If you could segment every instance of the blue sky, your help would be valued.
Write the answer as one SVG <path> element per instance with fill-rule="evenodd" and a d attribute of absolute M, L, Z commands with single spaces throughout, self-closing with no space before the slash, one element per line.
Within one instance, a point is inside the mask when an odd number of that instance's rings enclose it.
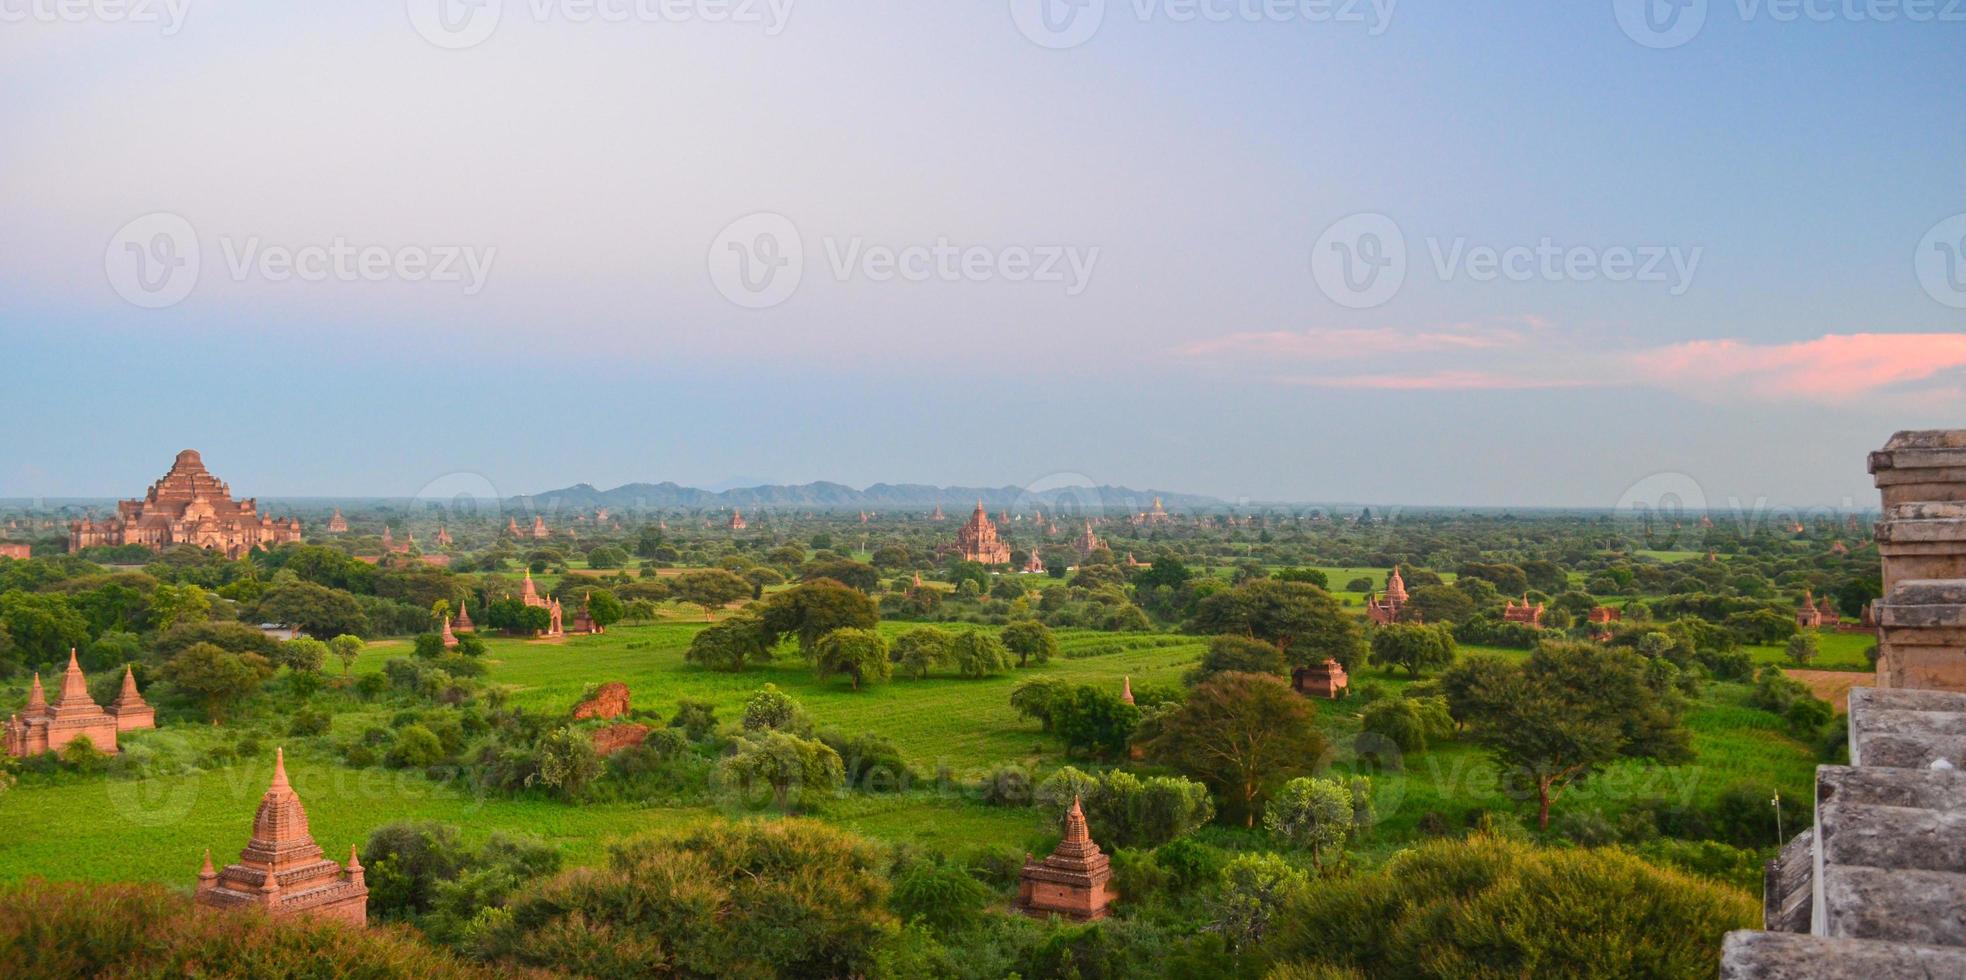
<path fill-rule="evenodd" d="M 1649 48 L 1621 30 L 1616 2 L 1479 5 L 1405 0 L 1356 22 L 1315 21 L 1316 6 L 1213 5 L 1224 21 L 1176 21 L 1181 0 L 1106 0 L 1090 38 L 1060 50 L 1032 42 L 1013 15 L 1038 1 L 758 5 L 717 23 L 718 0 L 582 24 L 578 0 L 504 0 L 489 36 L 428 35 L 427 0 L 335 3 L 314 9 L 186 0 L 181 23 L 45 22 L 25 0 L 0 3 L 0 350 L 6 350 L 0 496 L 133 495 L 187 446 L 248 495 L 410 494 L 449 473 L 479 474 L 502 493 L 661 479 L 1030 484 L 1073 473 L 1095 481 L 1273 500 L 1608 506 L 1681 473 L 1709 496 L 1801 505 L 1874 502 L 1862 460 L 1895 429 L 1960 424 L 1966 357 L 1966 271 L 1942 265 L 1966 214 L 1966 21 L 1890 21 L 1817 3 L 1825 23 L 1740 0 L 1695 5 L 1704 23 L 1683 45 Z M 1358 228 L 1394 229 L 1407 257 L 1390 294 L 1351 294 L 1317 262 L 1359 248 Z M 200 258 L 197 275 L 129 302 L 134 262 L 168 262 L 181 228 Z M 793 240 L 802 252 L 797 284 L 749 294 L 738 262 L 780 260 Z M 283 268 L 339 244 L 377 259 L 303 280 Z M 1516 276 L 1478 274 L 1483 249 L 1517 257 Z M 915 255 L 918 282 L 885 271 Z"/>

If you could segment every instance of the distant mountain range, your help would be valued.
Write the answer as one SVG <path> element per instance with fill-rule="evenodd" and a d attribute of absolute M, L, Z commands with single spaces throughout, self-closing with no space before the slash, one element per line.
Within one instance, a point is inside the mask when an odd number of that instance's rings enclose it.
<path fill-rule="evenodd" d="M 885 511 L 906 510 L 928 511 L 939 506 L 951 517 L 965 517 L 979 500 L 991 511 L 1026 511 L 1035 507 L 1052 511 L 1130 513 L 1148 510 L 1157 496 L 1169 511 L 1215 510 L 1229 505 L 1215 497 L 1112 486 L 1073 486 L 1034 491 L 1019 487 L 943 487 L 909 484 L 876 484 L 861 490 L 831 482 L 737 488 L 716 492 L 665 482 L 630 484 L 604 491 L 586 484 L 520 497 L 508 502 L 528 512 L 563 513 L 603 507 L 624 513 L 664 509 L 718 509 L 722 508 Z"/>

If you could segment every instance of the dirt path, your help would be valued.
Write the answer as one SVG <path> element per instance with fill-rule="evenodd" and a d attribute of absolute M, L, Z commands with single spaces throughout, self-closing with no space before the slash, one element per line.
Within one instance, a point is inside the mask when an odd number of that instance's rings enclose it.
<path fill-rule="evenodd" d="M 1874 687 L 1875 675 L 1871 672 L 1787 669 L 1784 674 L 1807 685 L 1815 696 L 1833 704 L 1839 713 L 1848 713 L 1848 695 L 1851 688 L 1857 686 Z"/>

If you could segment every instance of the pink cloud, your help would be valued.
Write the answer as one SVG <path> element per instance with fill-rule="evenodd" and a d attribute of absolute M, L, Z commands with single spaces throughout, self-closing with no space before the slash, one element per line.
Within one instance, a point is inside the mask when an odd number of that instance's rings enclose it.
<path fill-rule="evenodd" d="M 1531 332 L 1547 326 L 1540 318 L 1525 317 L 1515 321 L 1519 327 L 1486 323 L 1458 323 L 1416 330 L 1393 328 L 1345 328 L 1315 327 L 1300 331 L 1243 332 L 1196 342 L 1177 348 L 1175 352 L 1192 358 L 1229 354 L 1247 354 L 1268 357 L 1316 358 L 1322 360 L 1345 357 L 1440 352 L 1461 352 L 1519 347 L 1531 341 Z"/>
<path fill-rule="evenodd" d="M 1604 383 L 1596 379 L 1539 377 L 1474 370 L 1443 370 L 1434 372 L 1405 374 L 1374 374 L 1301 378 L 1292 379 L 1292 383 L 1333 388 L 1393 390 L 1520 390 L 1595 386 Z"/>
<path fill-rule="evenodd" d="M 1865 395 L 1890 387 L 1913 385 L 1966 366 L 1966 334 L 1869 334 L 1826 335 L 1817 339 L 1786 344 L 1759 345 L 1735 340 L 1692 341 L 1635 353 L 1627 359 L 1638 381 L 1665 387 L 1690 388 L 1714 395 L 1743 394 L 1766 399 L 1798 398 L 1834 402 Z"/>

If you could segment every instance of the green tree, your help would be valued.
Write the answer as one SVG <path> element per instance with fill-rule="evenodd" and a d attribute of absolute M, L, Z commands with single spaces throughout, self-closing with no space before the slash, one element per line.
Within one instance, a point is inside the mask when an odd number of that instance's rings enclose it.
<path fill-rule="evenodd" d="M 187 583 L 179 585 L 159 583 L 149 596 L 148 619 L 151 628 L 159 631 L 166 630 L 181 622 L 201 622 L 210 618 L 211 603 L 208 594 L 196 584 Z"/>
<path fill-rule="evenodd" d="M 1287 782 L 1266 805 L 1263 821 L 1265 828 L 1297 847 L 1309 850 L 1314 864 L 1321 865 L 1325 853 L 1342 849 L 1354 830 L 1354 801 L 1348 785 L 1334 778 L 1301 777 Z"/>
<path fill-rule="evenodd" d="M 1232 950 L 1242 952 L 1260 944 L 1280 918 L 1286 906 L 1307 889 L 1308 877 L 1275 854 L 1244 854 L 1230 861 L 1221 872 L 1221 887 L 1213 906 L 1214 918 L 1213 929 L 1222 935 Z"/>
<path fill-rule="evenodd" d="M 931 669 L 948 664 L 953 661 L 955 637 L 947 631 L 935 627 L 923 626 L 913 628 L 899 635 L 892 644 L 891 655 L 905 673 L 918 679 L 926 677 Z"/>
<path fill-rule="evenodd" d="M 1143 745 L 1148 756 L 1206 784 L 1252 827 L 1271 786 L 1307 770 L 1321 754 L 1324 742 L 1312 723 L 1312 706 L 1280 679 L 1269 675 L 1229 672 L 1213 676 L 1196 687 L 1179 707 L 1168 710 L 1156 718 L 1158 733 Z"/>
<path fill-rule="evenodd" d="M 198 643 L 184 649 L 162 666 L 161 675 L 176 688 L 200 703 L 213 723 L 219 723 L 229 708 L 258 691 L 261 685 L 274 671 L 265 658 L 253 653 L 234 654 L 210 643 Z"/>
<path fill-rule="evenodd" d="M 699 569 L 686 572 L 676 578 L 672 586 L 673 592 L 679 600 L 701 607 L 705 612 L 707 621 L 714 621 L 715 611 L 752 594 L 752 585 L 737 575 L 725 569 Z"/>
<path fill-rule="evenodd" d="M 584 596 L 585 607 L 589 615 L 598 626 L 605 628 L 618 622 L 625 616 L 625 606 L 614 592 L 604 589 L 595 589 Z"/>
<path fill-rule="evenodd" d="M 1485 677 L 1478 683 L 1443 677 L 1443 686 L 1462 692 L 1464 712 L 1474 740 L 1489 750 L 1538 799 L 1538 826 L 1547 830 L 1550 808 L 1566 790 L 1621 758 L 1641 758 L 1671 764 L 1691 758 L 1688 732 L 1679 724 L 1685 701 L 1670 680 L 1663 682 L 1647 668 L 1645 658 L 1630 650 L 1571 643 L 1544 643 L 1518 668 L 1481 667 Z"/>
<path fill-rule="evenodd" d="M 324 666 L 329 652 L 328 644 L 305 636 L 286 641 L 280 645 L 280 655 L 276 663 L 296 673 L 319 673 Z"/>
<path fill-rule="evenodd" d="M 1022 668 L 1033 664 L 1042 665 L 1047 663 L 1057 654 L 1058 646 L 1056 639 L 1048 628 L 1034 619 L 1010 623 L 1002 629 L 1000 636 L 1003 645 L 1017 657 L 1017 667 Z"/>
<path fill-rule="evenodd" d="M 693 636 L 685 654 L 685 660 L 717 671 L 742 672 L 747 666 L 772 660 L 772 644 L 758 616 L 747 610 L 720 622 L 706 627 Z"/>
<path fill-rule="evenodd" d="M 358 635 L 342 634 L 329 641 L 330 649 L 343 666 L 345 676 L 350 673 L 353 664 L 364 648 L 364 642 Z"/>
<path fill-rule="evenodd" d="M 1210 676 L 1225 672 L 1237 672 L 1282 675 L 1288 673 L 1289 668 L 1282 651 L 1271 643 L 1246 636 L 1227 634 L 1212 638 L 1200 664 L 1189 678 L 1191 682 L 1198 682 Z"/>
<path fill-rule="evenodd" d="M 1789 638 L 1786 644 L 1785 653 L 1790 662 L 1800 668 L 1814 661 L 1819 654 L 1819 640 L 1813 632 L 1803 631 Z"/>
<path fill-rule="evenodd" d="M 1205 597 L 1197 605 L 1195 614 L 1186 627 L 1189 632 L 1212 634 L 1238 634 L 1269 642 L 1283 651 L 1287 663 L 1305 667 L 1331 658 L 1350 668 L 1364 649 L 1362 634 L 1356 619 L 1346 614 L 1327 591 L 1311 583 L 1260 579 Z"/>
<path fill-rule="evenodd" d="M 1409 677 L 1417 677 L 1424 671 L 1444 668 L 1452 664 L 1456 653 L 1456 644 L 1452 631 L 1443 625 L 1395 624 L 1375 628 L 1372 632 L 1370 662 L 1374 666 L 1405 668 Z"/>
<path fill-rule="evenodd" d="M 814 664 L 820 678 L 844 673 L 850 677 L 853 689 L 858 690 L 862 684 L 889 680 L 892 668 L 887 641 L 873 629 L 841 628 L 824 635 L 814 647 Z"/>
<path fill-rule="evenodd" d="M 294 581 L 276 585 L 267 591 L 253 607 L 252 616 L 259 621 L 293 625 L 315 636 L 350 633 L 359 635 L 368 631 L 369 623 L 355 597 L 347 592 L 304 581 Z"/>
<path fill-rule="evenodd" d="M 980 630 L 973 630 L 956 635 L 952 643 L 952 658 L 959 672 L 965 678 L 978 678 L 1000 674 L 1012 669 L 1013 656 L 998 637 Z"/>
<path fill-rule="evenodd" d="M 809 732 L 811 723 L 799 702 L 779 689 L 776 685 L 768 683 L 746 700 L 740 724 L 746 732 L 774 730 L 802 734 Z"/>
<path fill-rule="evenodd" d="M 809 655 L 820 637 L 839 628 L 873 629 L 878 624 L 878 612 L 873 600 L 860 591 L 835 581 L 822 579 L 796 586 L 774 594 L 764 602 L 762 618 L 766 632 L 776 642 L 787 637 L 796 637 L 801 651 Z"/>
<path fill-rule="evenodd" d="M 748 734 L 737 739 L 733 751 L 719 762 L 716 771 L 717 783 L 724 792 L 743 798 L 768 789 L 774 804 L 781 810 L 791 812 L 798 808 L 814 806 L 844 784 L 844 764 L 837 752 L 822 742 L 775 730 L 766 730 Z"/>
<path fill-rule="evenodd" d="M 540 739 L 537 745 L 538 769 L 535 781 L 556 791 L 564 798 L 577 799 L 585 786 L 601 775 L 603 764 L 587 734 L 564 726 Z"/>

